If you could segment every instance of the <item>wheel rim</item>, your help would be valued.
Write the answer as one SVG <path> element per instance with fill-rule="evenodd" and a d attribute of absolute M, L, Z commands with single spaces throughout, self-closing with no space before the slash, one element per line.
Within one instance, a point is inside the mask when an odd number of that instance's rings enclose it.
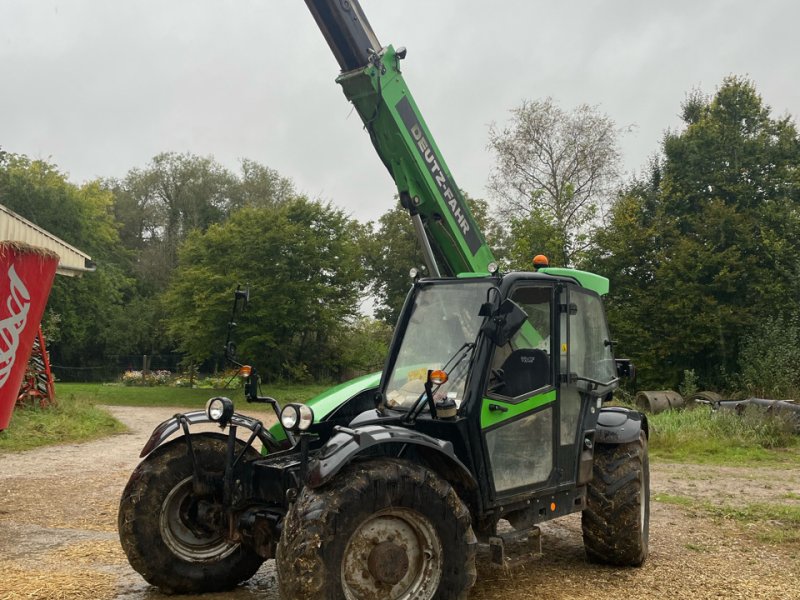
<path fill-rule="evenodd" d="M 193 521 L 191 515 L 197 511 L 198 499 L 192 494 L 192 477 L 187 477 L 175 486 L 165 499 L 161 507 L 160 522 L 161 537 L 176 557 L 189 562 L 208 562 L 220 560 L 234 552 L 240 545 L 227 542 L 218 528 L 212 530 L 204 529 L 197 521 Z"/>
<path fill-rule="evenodd" d="M 426 600 L 432 598 L 436 592 L 441 578 L 443 557 L 441 543 L 434 525 L 428 519 L 417 512 L 406 508 L 389 508 L 373 514 L 356 529 L 347 544 L 342 561 L 341 578 L 344 595 L 349 600 L 365 600 L 375 598 L 385 598 L 389 600 Z"/>

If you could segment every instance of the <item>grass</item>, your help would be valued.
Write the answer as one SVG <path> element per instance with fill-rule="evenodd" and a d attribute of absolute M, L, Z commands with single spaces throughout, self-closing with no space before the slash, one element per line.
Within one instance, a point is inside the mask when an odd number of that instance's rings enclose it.
<path fill-rule="evenodd" d="M 793 433 L 792 424 L 780 415 L 768 415 L 753 407 L 742 415 L 726 411 L 712 412 L 709 407 L 700 406 L 690 410 L 667 411 L 656 415 L 648 415 L 650 426 L 650 452 L 653 457 L 670 461 L 709 464 L 761 465 L 795 467 L 800 464 L 800 437 Z"/>
<path fill-rule="evenodd" d="M 702 511 L 714 518 L 733 521 L 748 528 L 748 533 L 753 535 L 760 541 L 773 544 L 795 544 L 800 543 L 800 505 L 794 504 L 756 502 L 736 505 L 715 505 L 708 501 L 701 501 L 685 496 L 659 493 L 652 496 L 653 501 Z"/>
<path fill-rule="evenodd" d="M 211 396 L 224 395 L 231 397 L 239 408 L 246 405 L 241 390 L 225 390 L 161 387 L 138 387 L 115 384 L 96 384 L 58 383 L 56 387 L 57 405 L 48 409 L 16 408 L 8 429 L 0 433 L 0 453 L 19 451 L 54 444 L 83 442 L 125 431 L 124 426 L 102 409 L 96 408 L 98 404 L 125 406 L 157 406 L 187 408 L 202 408 Z M 264 391 L 282 402 L 303 402 L 329 388 L 329 385 L 284 385 L 267 386 Z"/>
<path fill-rule="evenodd" d="M 661 493 L 653 495 L 652 499 L 657 502 L 658 502 L 686 507 L 693 507 L 697 504 L 692 498 L 685 496 Z"/>
<path fill-rule="evenodd" d="M 210 397 L 221 395 L 227 396 L 234 400 L 237 406 L 246 404 L 241 389 L 228 389 L 218 390 L 205 388 L 201 389 L 179 388 L 164 386 L 149 387 L 129 386 L 114 384 L 59 383 L 55 386 L 58 397 L 71 396 L 82 402 L 122 406 L 155 406 L 191 408 L 202 408 Z M 262 392 L 278 399 L 281 403 L 305 401 L 332 386 L 323 384 L 307 385 L 292 385 L 282 384 L 265 386 Z"/>
<path fill-rule="evenodd" d="M 0 453 L 25 450 L 52 444 L 81 442 L 123 432 L 124 426 L 103 410 L 72 396 L 59 399 L 57 406 L 45 409 L 31 408 L 20 408 L 15 411 L 8 429 L 0 433 Z"/>
<path fill-rule="evenodd" d="M 794 505 L 767 503 L 750 503 L 737 506 L 702 506 L 708 513 L 717 518 L 732 520 L 749 528 L 749 533 L 755 536 L 759 541 L 772 544 L 800 544 L 800 506 Z"/>
<path fill-rule="evenodd" d="M 690 463 L 752 465 L 796 467 L 800 464 L 800 436 L 793 435 L 789 423 L 779 418 L 767 416 L 756 410 L 740 416 L 730 412 L 712 413 L 708 407 L 698 407 L 693 410 L 671 411 L 649 416 L 651 456 L 656 459 Z M 82 441 L 117 432 L 123 427 L 93 405 L 102 404 L 130 406 L 158 406 L 200 409 L 214 395 L 230 396 L 241 410 L 246 405 L 241 390 L 224 390 L 159 387 L 142 387 L 105 384 L 58 383 L 56 387 L 60 407 L 53 410 L 17 410 L 8 431 L 0 434 L 0 451 L 20 450 L 47 444 Z M 283 402 L 304 402 L 331 386 L 323 384 L 307 385 L 273 385 L 264 386 L 264 391 Z"/>

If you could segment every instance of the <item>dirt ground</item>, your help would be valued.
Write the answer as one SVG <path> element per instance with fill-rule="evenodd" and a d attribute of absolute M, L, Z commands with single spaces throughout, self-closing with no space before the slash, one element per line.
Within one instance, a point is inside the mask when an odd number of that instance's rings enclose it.
<path fill-rule="evenodd" d="M 117 507 L 121 491 L 138 460 L 139 451 L 154 425 L 175 413 L 175 409 L 114 407 L 107 409 L 130 428 L 128 433 L 90 443 L 62 446 L 0 456 L 0 600 L 34 599 L 153 600 L 168 598 L 146 584 L 127 564 L 116 534 Z M 745 599 L 796 600 L 800 597 L 800 547 L 796 544 L 771 544 L 758 541 L 757 531 L 734 521 L 710 518 L 705 511 L 653 501 L 651 519 L 651 557 L 641 569 L 621 569 L 589 565 L 584 558 L 578 515 L 542 526 L 543 556 L 507 571 L 479 564 L 479 579 L 470 597 L 476 600 L 568 599 Z M 653 494 L 667 494 L 727 505 L 746 502 L 800 503 L 800 471 L 665 464 L 651 464 Z M 231 593 L 201 595 L 201 599 L 279 600 L 273 561 L 268 561 L 252 580 Z"/>

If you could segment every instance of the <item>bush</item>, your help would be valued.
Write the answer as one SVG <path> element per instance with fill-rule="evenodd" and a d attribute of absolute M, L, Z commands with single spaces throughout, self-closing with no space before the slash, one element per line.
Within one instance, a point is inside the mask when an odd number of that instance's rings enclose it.
<path fill-rule="evenodd" d="M 238 377 L 239 369 L 228 369 L 218 374 L 200 379 L 196 379 L 194 387 L 208 389 L 237 389 L 242 386 L 242 379 Z M 187 387 L 189 387 L 187 379 Z"/>
<path fill-rule="evenodd" d="M 683 381 L 679 387 L 679 392 L 685 401 L 689 402 L 693 395 L 698 392 L 698 378 L 693 369 L 689 370 L 684 370 L 683 375 Z"/>
<path fill-rule="evenodd" d="M 171 381 L 172 375 L 170 371 L 163 370 L 155 371 L 151 371 L 145 374 L 141 371 L 130 370 L 123 373 L 121 380 L 124 385 L 131 386 L 151 386 L 168 385 Z"/>
<path fill-rule="evenodd" d="M 800 317 L 794 315 L 788 318 L 768 317 L 763 320 L 758 327 L 744 336 L 739 357 L 741 385 L 747 392 L 758 397 L 773 398 L 788 398 L 800 396 L 800 325 Z"/>

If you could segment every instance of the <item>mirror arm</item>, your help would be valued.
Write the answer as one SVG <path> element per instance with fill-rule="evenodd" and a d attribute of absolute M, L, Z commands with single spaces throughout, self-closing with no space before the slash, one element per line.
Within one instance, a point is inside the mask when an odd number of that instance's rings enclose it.
<path fill-rule="evenodd" d="M 619 382 L 621 378 L 617 377 L 612 379 L 607 382 L 603 382 L 593 379 L 577 375 L 577 374 L 572 373 L 562 375 L 562 380 L 566 383 L 570 383 L 578 381 L 583 381 L 592 384 L 593 388 L 589 391 L 593 391 L 600 387 L 609 387 Z"/>

